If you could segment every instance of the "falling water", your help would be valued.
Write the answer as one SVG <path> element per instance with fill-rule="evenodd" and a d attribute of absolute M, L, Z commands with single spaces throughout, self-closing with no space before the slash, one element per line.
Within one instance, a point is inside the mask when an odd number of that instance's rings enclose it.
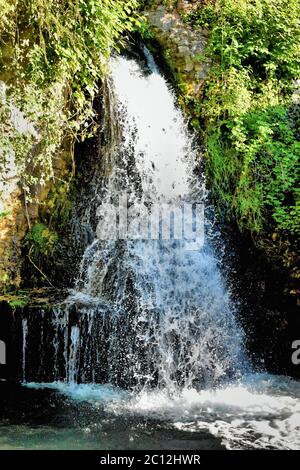
<path fill-rule="evenodd" d="M 235 308 L 220 270 L 212 221 L 206 210 L 204 245 L 195 245 L 171 223 L 170 214 L 162 212 L 156 228 L 160 236 L 137 237 L 142 226 L 134 223 L 136 214 L 147 215 L 156 203 L 178 208 L 187 204 L 193 206 L 205 203 L 206 193 L 198 163 L 200 156 L 172 91 L 148 51 L 144 49 L 144 59 L 136 60 L 118 56 L 111 61 L 111 80 L 107 82 L 104 95 L 105 110 L 103 130 L 107 137 L 102 149 L 105 173 L 96 175 L 86 197 L 80 204 L 80 216 L 75 217 L 75 226 L 94 236 L 82 256 L 80 272 L 75 289 L 63 303 L 54 308 L 52 317 L 29 314 L 28 320 L 23 320 L 23 378 L 37 383 L 27 384 L 32 388 L 52 388 L 74 399 L 96 404 L 96 415 L 99 420 L 99 402 L 105 417 L 114 416 L 110 439 L 115 443 L 116 420 L 130 416 L 146 416 L 164 423 L 162 429 L 168 426 L 168 432 L 205 432 L 219 441 L 228 448 L 299 448 L 300 387 L 296 381 L 264 374 L 252 374 L 244 350 L 244 335 L 237 321 Z M 107 219 L 114 221 L 114 208 L 120 206 L 124 209 L 124 194 L 130 209 L 128 237 L 116 232 L 111 224 L 109 236 L 104 236 Z M 37 341 L 43 344 L 38 362 L 30 353 Z M 40 329 L 41 335 L 31 346 L 31 332 Z M 143 227 L 145 236 L 151 232 L 151 223 Z M 194 233 L 195 217 L 187 228 Z M 170 222 L 169 237 L 163 225 Z"/>
<path fill-rule="evenodd" d="M 26 318 L 22 320 L 22 378 L 24 383 L 26 380 L 26 353 L 27 343 L 28 327 L 28 323 Z"/>
<path fill-rule="evenodd" d="M 169 389 L 177 385 L 186 386 L 214 384 L 220 379 L 239 373 L 246 366 L 243 354 L 243 335 L 236 321 L 234 308 L 218 267 L 218 263 L 208 236 L 203 247 L 190 251 L 185 240 L 166 239 L 159 239 L 94 241 L 87 249 L 83 258 L 81 277 L 81 293 L 113 303 L 114 313 L 124 325 L 110 332 L 109 341 L 118 344 L 126 338 L 126 350 L 125 370 L 139 383 L 158 384 Z M 185 202 L 192 204 L 205 202 L 205 191 L 200 176 L 195 174 L 195 163 L 199 157 L 181 111 L 177 107 L 174 95 L 157 68 L 147 50 L 148 70 L 144 69 L 137 61 L 121 57 L 113 59 L 111 66 L 116 113 L 123 136 L 114 158 L 114 165 L 102 204 L 115 203 L 126 193 L 132 213 L 139 213 L 158 201 L 176 206 Z M 170 217 L 168 213 L 163 215 L 162 225 Z M 109 363 L 114 360 L 113 356 L 108 358 Z M 127 325 L 129 316 L 131 325 Z"/>
<path fill-rule="evenodd" d="M 127 388 L 160 387 L 172 392 L 179 388 L 212 386 L 225 379 L 238 376 L 245 370 L 246 362 L 243 347 L 243 334 L 236 320 L 236 313 L 220 271 L 213 245 L 210 224 L 204 223 L 202 210 L 206 195 L 203 177 L 198 169 L 200 156 L 172 90 L 158 70 L 150 53 L 144 49 L 145 58 L 140 60 L 118 57 L 111 59 L 111 78 L 106 87 L 106 119 L 110 120 L 109 134 L 111 138 L 104 157 L 110 161 L 111 171 L 105 180 L 99 175 L 85 206 L 98 205 L 96 212 L 99 220 L 88 222 L 98 226 L 92 242 L 85 250 L 76 289 L 64 303 L 54 309 L 51 321 L 41 318 L 41 343 L 45 344 L 44 331 L 52 332 L 51 346 L 40 353 L 40 363 L 34 362 L 29 367 L 31 380 L 66 380 L 72 382 L 106 382 Z M 127 210 L 126 226 L 115 232 L 113 226 L 106 226 L 106 220 L 112 222 L 117 207 L 120 221 Z M 43 372 L 42 364 L 48 363 L 44 356 L 53 356 L 53 370 Z M 90 206 L 81 218 L 85 224 L 93 215 Z M 143 223 L 143 237 L 137 235 Z M 159 218 L 153 220 L 154 206 Z M 29 318 L 29 326 L 36 321 Z M 196 230 L 195 223 L 201 228 Z"/>

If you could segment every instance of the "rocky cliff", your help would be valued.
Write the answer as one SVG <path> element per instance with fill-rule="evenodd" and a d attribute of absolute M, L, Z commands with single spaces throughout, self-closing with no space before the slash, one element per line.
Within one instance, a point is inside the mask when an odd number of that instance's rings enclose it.
<path fill-rule="evenodd" d="M 155 38 L 161 46 L 164 52 L 164 57 L 169 64 L 180 88 L 186 99 L 194 99 L 199 97 L 203 91 L 204 82 L 207 77 L 209 67 L 209 63 L 203 59 L 203 55 L 207 42 L 208 31 L 204 28 L 200 28 L 196 31 L 183 21 L 184 14 L 189 13 L 198 2 L 187 2 L 183 1 L 177 2 L 169 2 L 159 1 L 150 2 L 150 4 L 144 13 L 150 28 Z"/>

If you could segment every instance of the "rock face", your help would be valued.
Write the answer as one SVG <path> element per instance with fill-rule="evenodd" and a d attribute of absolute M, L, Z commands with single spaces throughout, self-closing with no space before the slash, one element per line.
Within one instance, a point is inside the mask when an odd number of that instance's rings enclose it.
<path fill-rule="evenodd" d="M 43 205 L 50 191 L 54 188 L 55 184 L 53 181 L 46 186 L 41 188 L 35 188 L 36 192 L 34 201 L 25 205 L 24 200 L 24 195 L 19 184 L 19 177 L 15 175 L 10 184 L 1 194 L 0 209 L 0 292 L 4 290 L 18 288 L 22 285 L 22 279 L 21 274 L 23 267 L 24 258 L 22 252 L 22 246 L 27 231 L 38 221 L 40 209 Z M 60 173 L 55 174 L 60 176 Z"/>
<path fill-rule="evenodd" d="M 55 187 L 57 181 L 67 177 L 70 172 L 70 168 L 72 163 L 71 143 L 66 143 L 59 151 L 53 164 L 54 177 L 43 186 L 35 186 L 31 188 L 31 201 L 25 202 L 24 194 L 21 183 L 22 175 L 16 163 L 16 155 L 12 148 L 10 154 L 3 159 L 0 147 L 0 292 L 12 288 L 19 288 L 22 283 L 21 273 L 24 260 L 22 254 L 22 244 L 27 231 L 38 219 L 40 210 L 48 196 L 49 192 Z M 14 107 L 10 108 L 10 125 L 21 133 L 36 133 L 33 124 L 25 119 L 21 111 Z M 5 83 L 0 80 L 0 86 L 1 97 L 0 107 L 5 97 Z"/>
<path fill-rule="evenodd" d="M 0 261 L 0 290 L 7 286 L 12 286 L 19 287 L 21 280 L 20 272 L 21 270 L 21 241 L 25 234 L 27 228 L 26 213 L 23 203 L 24 198 L 19 183 L 21 176 L 18 172 L 15 152 L 11 148 L 8 156 L 4 157 L 4 149 L 0 148 Z M 20 133 L 31 133 L 35 132 L 34 128 L 24 118 L 21 112 L 16 108 L 10 107 L 9 125 L 14 129 L 20 128 Z M 6 85 L 2 80 L 0 83 L 0 107 L 6 105 Z M 1 128 L 2 132 L 8 131 Z"/>
<path fill-rule="evenodd" d="M 18 287 L 21 281 L 20 270 L 21 272 L 21 241 L 26 233 L 27 224 L 25 214 L 22 203 L 22 194 L 18 184 L 17 176 L 12 175 L 9 185 L 2 194 L 3 201 L 1 205 L 0 226 L 0 289 L 8 285 Z"/>
<path fill-rule="evenodd" d="M 167 60 L 169 59 L 171 67 L 183 92 L 188 98 L 193 99 L 201 97 L 203 89 L 204 82 L 207 77 L 210 64 L 202 58 L 207 43 L 208 31 L 204 29 L 193 30 L 190 26 L 184 23 L 180 13 L 189 13 L 198 2 L 191 2 L 180 1 L 175 5 L 168 7 L 163 0 L 157 0 L 151 2 L 145 13 L 147 19 L 151 30 L 164 51 Z"/>

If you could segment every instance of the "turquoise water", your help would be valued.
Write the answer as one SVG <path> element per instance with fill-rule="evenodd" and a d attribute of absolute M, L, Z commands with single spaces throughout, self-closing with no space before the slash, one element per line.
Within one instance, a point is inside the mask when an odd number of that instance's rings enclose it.
<path fill-rule="evenodd" d="M 139 416 L 133 413 L 118 414 L 112 410 L 106 410 L 104 405 L 109 403 L 105 398 L 101 402 L 99 397 L 92 402 L 70 398 L 51 389 L 35 390 L 30 390 L 24 387 L 15 387 L 2 393 L 3 407 L 0 414 L 0 450 L 22 450 L 26 449 L 41 450 L 102 450 L 125 449 L 178 449 L 221 448 L 220 442 L 208 433 L 200 432 L 192 433 L 175 429 L 163 420 L 146 416 Z"/>
<path fill-rule="evenodd" d="M 24 386 L 0 386 L 2 406 L 0 416 L 0 449 L 80 449 L 84 450 L 143 449 L 194 450 L 211 449 L 300 449 L 300 382 L 284 377 L 265 374 L 252 374 L 240 380 L 212 390 L 183 389 L 178 395 L 171 395 L 165 390 L 146 391 L 138 393 L 128 392 L 108 385 L 55 383 L 49 384 L 28 384 Z"/>

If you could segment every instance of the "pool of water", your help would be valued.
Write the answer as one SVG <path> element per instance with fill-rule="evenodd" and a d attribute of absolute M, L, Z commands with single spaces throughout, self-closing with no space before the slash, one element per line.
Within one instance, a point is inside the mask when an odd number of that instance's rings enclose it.
<path fill-rule="evenodd" d="M 185 450 L 198 449 L 300 449 L 300 383 L 285 377 L 277 377 L 265 374 L 254 374 L 236 382 L 215 390 L 184 390 L 179 394 L 171 396 L 166 392 L 157 390 L 135 394 L 106 385 L 82 385 L 58 383 L 46 384 L 30 384 L 15 386 L 1 385 L 0 390 L 1 401 L 0 422 L 0 449 L 42 449 L 125 450 L 152 449 Z"/>
<path fill-rule="evenodd" d="M 181 449 L 210 448 L 222 448 L 220 441 L 206 432 L 200 431 L 192 433 L 188 430 L 175 429 L 168 421 L 129 412 L 122 414 L 115 411 L 107 405 L 113 406 L 114 400 L 99 396 L 110 392 L 114 393 L 110 387 L 102 391 L 101 387 L 93 387 L 92 394 L 93 398 L 88 400 L 69 397 L 51 388 L 31 389 L 21 386 L 2 390 L 2 407 L 0 415 L 0 449 L 71 450 L 154 449 Z M 85 387 L 79 389 L 81 394 Z"/>

